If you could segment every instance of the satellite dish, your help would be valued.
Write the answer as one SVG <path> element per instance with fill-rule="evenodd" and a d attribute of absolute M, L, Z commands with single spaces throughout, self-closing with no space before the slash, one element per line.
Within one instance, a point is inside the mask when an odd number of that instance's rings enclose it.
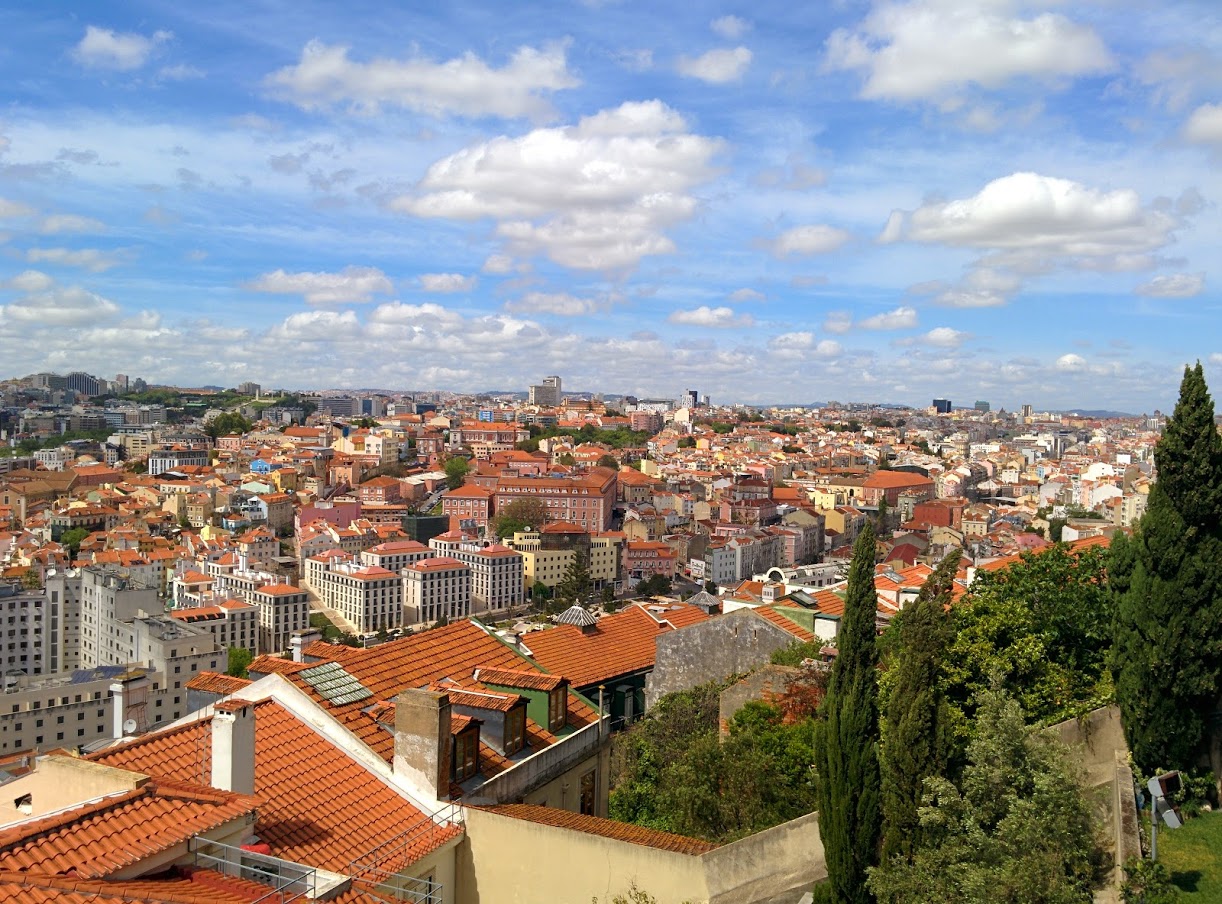
<path fill-rule="evenodd" d="M 122 728 L 124 735 L 133 735 L 137 728 L 137 724 L 135 720 L 131 719 L 128 719 L 123 722 Z"/>

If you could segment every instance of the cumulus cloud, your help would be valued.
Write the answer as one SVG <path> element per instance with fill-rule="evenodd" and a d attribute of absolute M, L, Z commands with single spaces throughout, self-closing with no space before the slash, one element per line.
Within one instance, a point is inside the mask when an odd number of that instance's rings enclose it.
<path fill-rule="evenodd" d="M 630 102 L 585 118 L 574 126 L 536 129 L 518 138 L 500 137 L 466 148 L 433 164 L 419 184 L 419 193 L 393 199 L 391 208 L 420 217 L 471 220 L 489 218 L 497 221 L 496 234 L 520 255 L 541 252 L 566 268 L 601 270 L 634 267 L 643 256 L 671 253 L 675 248 L 665 230 L 693 215 L 698 205 L 690 190 L 713 176 L 712 159 L 722 146 L 719 141 L 688 133 L 682 116 L 659 101 Z"/>
<path fill-rule="evenodd" d="M 1069 353 L 1061 356 L 1056 360 L 1055 365 L 1056 370 L 1066 372 L 1076 372 L 1085 369 L 1086 365 L 1085 359 L 1081 356 L 1073 353 Z"/>
<path fill-rule="evenodd" d="M 949 349 L 955 349 L 961 346 L 966 339 L 970 338 L 970 334 L 948 327 L 937 327 L 919 337 L 919 341 L 924 344 L 938 348 Z"/>
<path fill-rule="evenodd" d="M 853 325 L 852 317 L 850 313 L 846 311 L 831 311 L 826 316 L 823 326 L 823 330 L 836 334 L 843 334 L 849 332 Z"/>
<path fill-rule="evenodd" d="M 126 71 L 137 69 L 145 64 L 156 47 L 172 39 L 174 35 L 170 31 L 159 30 L 148 36 L 135 33 L 122 33 L 89 25 L 81 41 L 73 48 L 72 55 L 81 65 L 92 68 Z"/>
<path fill-rule="evenodd" d="M 514 262 L 512 256 L 501 254 L 491 254 L 484 262 L 481 268 L 483 273 L 495 275 L 505 275 L 514 272 Z"/>
<path fill-rule="evenodd" d="M 1211 364 L 1222 365 L 1222 353 L 1214 353 L 1209 356 L 1209 360 Z"/>
<path fill-rule="evenodd" d="M 25 292 L 40 292 L 50 288 L 55 282 L 49 275 L 35 270 L 26 270 L 4 283 L 6 287 Z"/>
<path fill-rule="evenodd" d="M 79 286 L 60 286 L 52 281 L 38 280 L 23 273 L 17 280 L 25 279 L 26 285 L 38 287 L 2 308 L 3 316 L 8 321 L 49 326 L 81 326 L 103 319 L 111 318 L 119 312 L 119 306 L 110 300 L 86 290 Z"/>
<path fill-rule="evenodd" d="M 810 255 L 830 253 L 842 247 L 851 237 L 848 232 L 826 225 L 806 225 L 787 230 L 775 239 L 772 244 L 773 253 L 779 257 L 793 255 Z"/>
<path fill-rule="evenodd" d="M 826 41 L 825 67 L 831 70 L 861 71 L 865 79 L 860 95 L 868 99 L 911 100 L 941 98 L 972 84 L 994 89 L 1020 76 L 1047 79 L 1088 75 L 1110 71 L 1114 65 L 1106 46 L 1091 27 L 1075 23 L 1062 14 L 1045 12 L 1027 20 L 1015 14 L 1015 3 L 1007 0 L 965 4 L 934 0 L 918 0 L 908 3 L 881 3 L 854 29 L 836 29 Z"/>
<path fill-rule="evenodd" d="M 894 330 L 911 328 L 916 326 L 918 321 L 917 311 L 913 307 L 901 306 L 891 311 L 871 316 L 859 321 L 858 326 L 863 329 L 874 330 Z"/>
<path fill-rule="evenodd" d="M 1154 298 L 1189 298 L 1197 296 L 1204 291 L 1205 283 L 1205 273 L 1187 274 L 1160 275 L 1137 287 L 1137 294 Z"/>
<path fill-rule="evenodd" d="M 711 84 L 723 84 L 738 80 L 743 76 L 752 61 L 753 55 L 749 48 L 741 46 L 734 48 L 714 49 L 694 58 L 681 56 L 675 66 L 680 75 L 701 80 Z"/>
<path fill-rule="evenodd" d="M 383 107 L 397 107 L 433 116 L 455 115 L 543 118 L 551 115 L 551 108 L 543 94 L 577 86 L 581 83 L 567 68 L 565 44 L 558 43 L 539 48 L 520 46 L 502 68 L 494 68 L 471 52 L 440 63 L 417 55 L 406 59 L 376 59 L 366 63 L 349 59 L 349 47 L 313 40 L 304 47 L 299 62 L 270 74 L 265 81 L 272 93 L 309 111 L 344 106 L 358 113 L 373 114 Z"/>
<path fill-rule="evenodd" d="M 1194 143 L 1222 145 L 1222 104 L 1203 104 L 1195 109 L 1186 122 L 1183 128 L 1183 137 L 1187 140 Z"/>
<path fill-rule="evenodd" d="M 323 305 L 370 302 L 375 294 L 389 294 L 393 292 L 392 281 L 378 268 L 348 266 L 340 273 L 314 272 L 289 273 L 282 269 L 263 274 L 245 286 L 249 289 L 264 293 L 301 295 L 310 304 Z"/>
<path fill-rule="evenodd" d="M 706 327 L 725 328 L 745 327 L 753 325 L 754 319 L 749 315 L 736 315 L 733 309 L 726 307 L 700 306 L 694 309 L 673 311 L 667 319 L 671 324 Z"/>
<path fill-rule="evenodd" d="M 39 230 L 44 234 L 79 233 L 95 233 L 105 231 L 105 225 L 97 220 L 83 216 L 67 214 L 45 216 L 39 224 Z"/>
<path fill-rule="evenodd" d="M 478 281 L 474 275 L 467 276 L 453 273 L 436 273 L 434 274 L 420 274 L 419 281 L 422 289 L 427 292 L 436 293 L 450 293 L 469 292 L 475 287 Z"/>
<path fill-rule="evenodd" d="M 714 33 L 727 40 L 736 40 L 751 29 L 751 23 L 735 15 L 726 15 L 713 20 L 709 25 Z"/>
<path fill-rule="evenodd" d="M 27 205 L 0 197 L 0 218 L 14 218 L 32 215 L 35 211 Z"/>
<path fill-rule="evenodd" d="M 354 311 L 337 312 L 333 311 L 302 311 L 291 315 L 284 321 L 269 331 L 269 335 L 275 339 L 299 342 L 332 342 L 354 336 L 360 332 L 360 324 Z"/>
<path fill-rule="evenodd" d="M 1137 193 L 1130 189 L 1103 191 L 1068 180 L 1023 171 L 991 181 L 974 197 L 944 202 L 932 202 L 912 211 L 894 211 L 878 241 L 884 242 L 910 241 L 991 250 L 985 263 L 1028 272 L 1038 272 L 1057 265 L 1099 270 L 1128 269 L 1152 265 L 1152 253 L 1166 245 L 1181 222 L 1170 212 L 1153 205 L 1144 207 Z"/>
<path fill-rule="evenodd" d="M 31 263 L 50 263 L 55 265 L 77 267 L 93 272 L 104 272 L 118 265 L 121 261 L 118 255 L 96 249 L 72 249 L 58 248 L 31 248 L 26 253 L 26 260 Z"/>
<path fill-rule="evenodd" d="M 936 302 L 942 306 L 962 308 L 977 308 L 1001 306 L 1007 303 L 1010 297 L 1021 285 L 1021 279 L 1014 274 L 983 266 L 977 266 L 972 268 L 965 277 L 953 286 L 938 285 L 934 287 L 937 292 Z"/>
<path fill-rule="evenodd" d="M 560 316 L 581 316 L 595 314 L 602 307 L 596 300 L 576 297 L 567 293 L 553 293 L 531 292 L 517 299 L 505 303 L 506 310 L 519 313 L 550 314 Z"/>
<path fill-rule="evenodd" d="M 731 292 L 728 297 L 730 301 L 737 303 L 764 302 L 766 297 L 763 293 L 753 289 L 744 287 Z"/>
<path fill-rule="evenodd" d="M 758 173 L 755 179 L 756 184 L 768 188 L 778 188 L 794 191 L 802 191 L 824 185 L 827 180 L 827 172 L 821 168 L 812 165 L 805 160 L 802 155 L 794 153 L 788 156 L 783 166 L 765 168 Z"/>

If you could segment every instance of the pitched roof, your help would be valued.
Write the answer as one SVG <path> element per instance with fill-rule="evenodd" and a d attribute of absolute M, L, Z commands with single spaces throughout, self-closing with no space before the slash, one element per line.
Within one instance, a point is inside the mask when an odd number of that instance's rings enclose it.
<path fill-rule="evenodd" d="M 398 836 L 415 824 L 426 829 L 403 850 L 399 866 L 414 862 L 461 832 L 458 827 L 425 824 L 427 818 L 411 801 L 349 756 L 276 700 L 270 699 L 256 703 L 255 794 L 259 799 L 256 831 L 275 856 L 336 872 L 347 872 L 353 860 L 367 856 L 374 848 Z M 211 760 L 211 716 L 187 722 L 95 754 L 92 759 L 110 765 L 184 781 L 198 781 Z"/>

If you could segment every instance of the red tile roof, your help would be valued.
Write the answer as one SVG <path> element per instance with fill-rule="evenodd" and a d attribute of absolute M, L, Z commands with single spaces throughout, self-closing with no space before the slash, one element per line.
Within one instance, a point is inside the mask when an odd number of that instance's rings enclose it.
<path fill-rule="evenodd" d="M 412 803 L 273 699 L 256 703 L 255 794 L 259 799 L 256 832 L 278 857 L 336 872 L 346 872 L 352 862 L 426 818 Z M 94 755 L 95 762 L 185 781 L 199 781 L 208 774 L 211 755 L 211 717 L 145 736 Z M 456 826 L 438 826 L 415 839 L 403 853 L 399 866 L 414 862 L 462 832 Z"/>
<path fill-rule="evenodd" d="M 579 814 L 556 808 L 523 804 L 508 804 L 482 808 L 496 814 L 522 820 L 566 829 L 672 852 L 696 856 L 715 849 L 719 845 L 698 839 L 598 817 Z"/>

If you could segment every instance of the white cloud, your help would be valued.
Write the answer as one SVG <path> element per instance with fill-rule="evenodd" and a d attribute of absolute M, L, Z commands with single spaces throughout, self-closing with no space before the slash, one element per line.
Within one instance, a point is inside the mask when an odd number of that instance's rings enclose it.
<path fill-rule="evenodd" d="M 1204 273 L 1188 274 L 1182 274 L 1160 275 L 1137 287 L 1137 294 L 1155 298 L 1188 298 L 1197 296 L 1204 291 L 1205 283 Z"/>
<path fill-rule="evenodd" d="M 1148 265 L 1149 255 L 1169 242 L 1180 221 L 1163 210 L 1143 206 L 1137 193 L 1130 189 L 1100 191 L 1069 180 L 1022 171 L 990 182 L 973 198 L 930 203 L 914 211 L 894 211 L 878 241 L 885 243 L 903 240 L 991 250 L 997 253 L 988 261 L 1015 269 L 1037 271 L 1058 263 L 1089 269 L 1113 269 Z"/>
<path fill-rule="evenodd" d="M 603 307 L 595 300 L 576 297 L 566 293 L 553 293 L 531 292 L 518 299 L 511 300 L 505 304 L 506 310 L 519 313 L 550 314 L 560 316 L 582 316 L 596 314 Z"/>
<path fill-rule="evenodd" d="M 0 218 L 12 218 L 28 216 L 34 213 L 34 209 L 24 204 L 6 199 L 0 197 Z"/>
<path fill-rule="evenodd" d="M 1214 353 L 1209 356 L 1209 360 L 1211 364 L 1222 365 L 1222 353 Z"/>
<path fill-rule="evenodd" d="M 1060 356 L 1055 363 L 1056 370 L 1066 372 L 1074 372 L 1083 370 L 1086 366 L 1086 361 L 1082 356 L 1072 353 Z"/>
<path fill-rule="evenodd" d="M 740 288 L 730 293 L 728 297 L 730 301 L 737 303 L 762 302 L 766 300 L 766 296 L 757 290 L 749 288 Z"/>
<path fill-rule="evenodd" d="M 842 355 L 843 349 L 839 342 L 831 340 L 816 341 L 813 333 L 809 331 L 794 331 L 772 337 L 768 342 L 768 350 L 772 356 L 782 360 L 832 359 Z"/>
<path fill-rule="evenodd" d="M 483 273 L 497 275 L 505 275 L 513 272 L 515 268 L 512 256 L 501 254 L 491 254 L 484 262 L 481 268 Z"/>
<path fill-rule="evenodd" d="M 47 274 L 34 270 L 27 270 L 7 281 L 4 285 L 10 288 L 29 293 L 44 291 L 54 285 L 54 280 Z"/>
<path fill-rule="evenodd" d="M 585 118 L 575 126 L 536 129 L 518 138 L 501 137 L 464 149 L 433 164 L 419 184 L 420 194 L 394 199 L 391 208 L 417 216 L 470 220 L 489 218 L 497 221 L 496 234 L 519 254 L 543 252 L 562 266 L 580 269 L 607 270 L 634 267 L 643 256 L 674 252 L 674 244 L 664 231 L 694 214 L 698 203 L 689 190 L 713 176 L 711 159 L 721 146 L 719 141 L 687 133 L 684 118 L 658 100 L 622 105 Z"/>
<path fill-rule="evenodd" d="M 1183 137 L 1190 142 L 1206 144 L 1222 144 L 1222 104 L 1203 104 L 1194 110 L 1183 127 Z"/>
<path fill-rule="evenodd" d="M 803 350 L 811 348 L 814 343 L 814 334 L 809 331 L 795 331 L 777 335 L 769 340 L 769 348 L 776 350 Z"/>
<path fill-rule="evenodd" d="M 652 51 L 648 49 L 632 49 L 619 51 L 614 54 L 614 59 L 619 66 L 627 71 L 637 73 L 646 72 L 653 68 L 654 61 Z"/>
<path fill-rule="evenodd" d="M 788 230 L 776 238 L 772 244 L 773 252 L 781 258 L 791 254 L 802 255 L 824 254 L 837 250 L 850 239 L 850 234 L 842 230 L 826 225 L 807 225 Z"/>
<path fill-rule="evenodd" d="M 160 79 L 171 81 L 180 81 L 201 78 L 206 74 L 201 70 L 195 67 L 184 64 L 179 64 L 173 66 L 163 67 L 157 72 Z"/>
<path fill-rule="evenodd" d="M 877 314 L 859 321 L 858 326 L 863 329 L 874 330 L 894 330 L 911 328 L 917 326 L 918 318 L 915 308 L 902 306 L 888 312 Z"/>
<path fill-rule="evenodd" d="M 921 343 L 938 348 L 949 349 L 955 349 L 961 346 L 966 339 L 970 338 L 970 334 L 948 327 L 936 327 L 918 338 Z"/>
<path fill-rule="evenodd" d="M 801 154 L 791 153 L 787 158 L 783 166 L 769 167 L 760 171 L 755 180 L 758 185 L 769 188 L 774 187 L 794 191 L 802 191 L 824 185 L 827 180 L 827 172 L 821 168 L 812 165 L 805 160 Z"/>
<path fill-rule="evenodd" d="M 1021 280 L 1014 274 L 983 266 L 976 266 L 957 284 L 947 288 L 939 286 L 936 302 L 942 306 L 961 308 L 972 308 L 995 307 L 1005 305 L 1021 285 Z"/>
<path fill-rule="evenodd" d="M 713 84 L 724 84 L 740 79 L 751 64 L 753 54 L 748 48 L 741 46 L 734 48 L 715 49 L 693 58 L 681 56 L 676 64 L 676 70 L 685 77 L 694 78 Z"/>
<path fill-rule="evenodd" d="M 422 289 L 427 292 L 436 293 L 449 293 L 468 292 L 475 288 L 478 281 L 474 275 L 466 276 L 453 273 L 437 273 L 435 274 L 420 274 L 419 281 Z"/>
<path fill-rule="evenodd" d="M 137 69 L 144 65 L 155 48 L 173 38 L 172 32 L 160 30 L 149 36 L 133 33 L 122 33 L 89 25 L 81 40 L 72 51 L 73 58 L 86 67 L 126 71 Z"/>
<path fill-rule="evenodd" d="M 105 231 L 105 225 L 97 220 L 83 216 L 67 214 L 45 216 L 40 223 L 40 231 L 44 234 L 79 233 L 95 233 Z"/>
<path fill-rule="evenodd" d="M 406 59 L 376 59 L 365 64 L 348 59 L 348 47 L 314 40 L 305 45 L 299 62 L 269 75 L 265 82 L 275 94 L 309 111 L 343 105 L 370 115 L 384 106 L 402 108 L 434 116 L 455 115 L 541 118 L 551 115 L 551 107 L 542 94 L 578 86 L 580 82 L 567 68 L 565 44 L 555 43 L 541 49 L 524 46 L 517 49 L 507 64 L 497 70 L 470 52 L 441 63 L 417 56 Z"/>
<path fill-rule="evenodd" d="M 374 268 L 349 266 L 339 273 L 315 272 L 288 273 L 282 269 L 264 274 L 247 284 L 246 288 L 264 293 L 301 295 L 309 304 L 326 305 L 344 303 L 361 303 L 371 301 L 375 294 L 389 294 L 393 292 L 393 286 L 390 280 L 381 270 Z"/>
<path fill-rule="evenodd" d="M 10 321 L 51 326 L 83 327 L 99 319 L 111 318 L 119 312 L 119 307 L 113 302 L 78 286 L 64 287 L 52 283 L 4 306 L 1 310 L 5 319 Z"/>
<path fill-rule="evenodd" d="M 721 328 L 747 327 L 753 325 L 754 319 L 749 315 L 736 316 L 735 312 L 729 307 L 719 307 L 701 306 L 694 309 L 686 310 L 678 310 L 671 313 L 668 319 L 671 324 Z"/>
<path fill-rule="evenodd" d="M 843 334 L 848 332 L 852 329 L 853 323 L 851 313 L 844 311 L 833 311 L 828 313 L 823 324 L 823 330 L 836 334 Z"/>
<path fill-rule="evenodd" d="M 862 70 L 866 78 L 860 94 L 869 99 L 914 100 L 942 97 L 971 84 L 994 89 L 1020 76 L 1047 79 L 1103 73 L 1114 68 L 1112 58 L 1099 36 L 1089 27 L 1075 23 L 1062 14 L 1045 12 L 1027 20 L 1013 15 L 1015 3 L 1004 0 L 966 4 L 941 0 L 918 0 L 910 3 L 880 3 L 855 30 L 838 29 L 827 39 L 825 65 L 830 70 Z"/>
<path fill-rule="evenodd" d="M 296 342 L 333 342 L 356 336 L 360 331 L 360 325 L 353 311 L 304 311 L 290 315 L 286 320 L 269 331 L 269 335 L 275 339 Z"/>
<path fill-rule="evenodd" d="M 713 20 L 709 25 L 714 33 L 727 40 L 736 40 L 751 29 L 751 23 L 735 15 L 726 15 Z"/>
<path fill-rule="evenodd" d="M 31 263 L 46 263 L 83 268 L 91 272 L 104 272 L 120 264 L 120 258 L 115 254 L 96 249 L 34 248 L 26 251 L 26 260 Z"/>

